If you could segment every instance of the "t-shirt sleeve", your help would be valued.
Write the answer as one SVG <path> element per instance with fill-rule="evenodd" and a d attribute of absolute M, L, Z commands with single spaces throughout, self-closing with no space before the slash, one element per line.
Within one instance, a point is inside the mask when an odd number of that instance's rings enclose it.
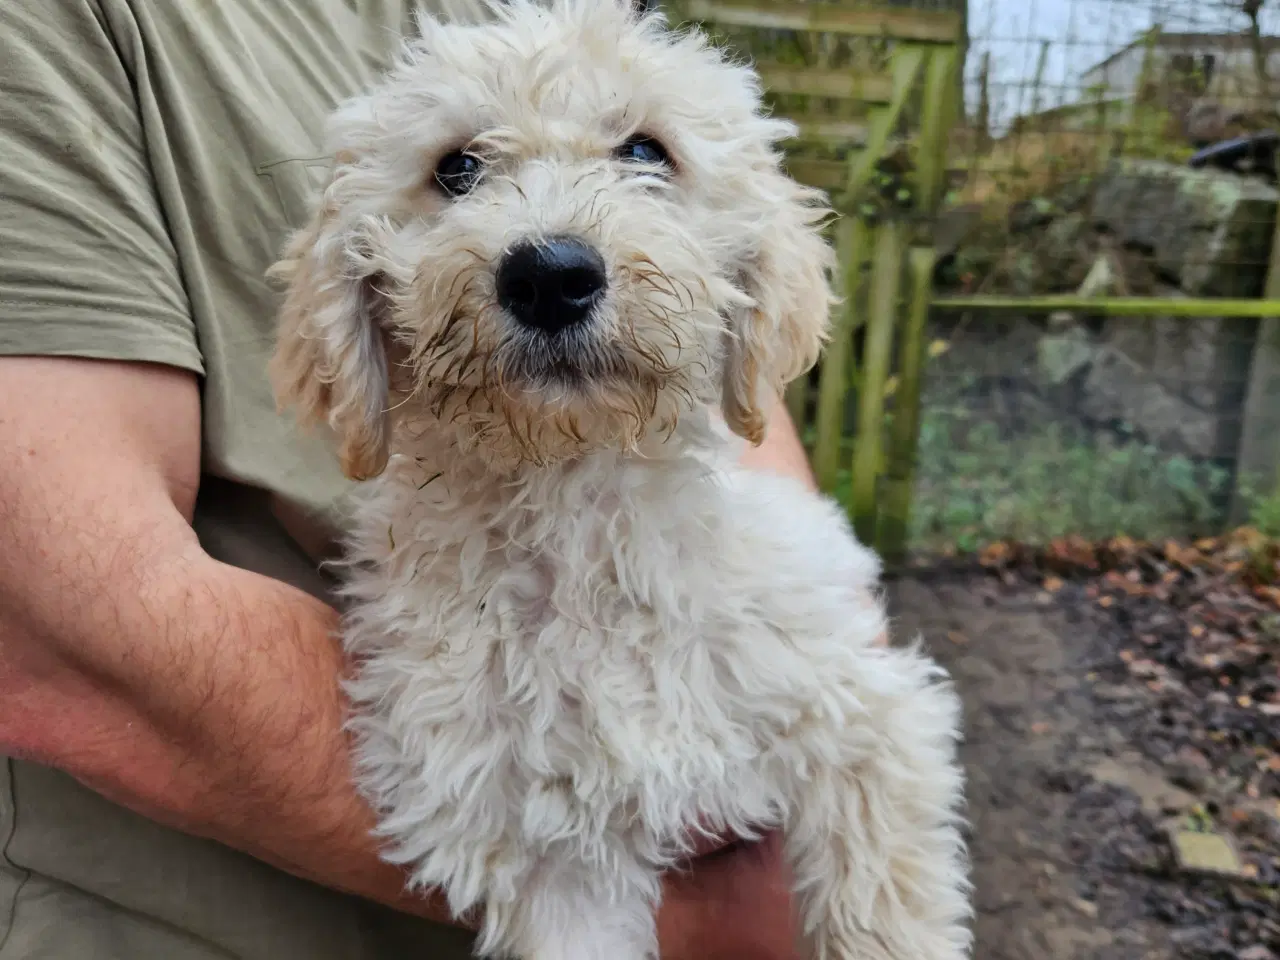
<path fill-rule="evenodd" d="M 202 362 L 178 260 L 153 181 L 140 114 L 131 79 L 93 0 L 3 0 L 0 4 L 0 355 L 57 355 L 163 363 L 202 373 Z"/>

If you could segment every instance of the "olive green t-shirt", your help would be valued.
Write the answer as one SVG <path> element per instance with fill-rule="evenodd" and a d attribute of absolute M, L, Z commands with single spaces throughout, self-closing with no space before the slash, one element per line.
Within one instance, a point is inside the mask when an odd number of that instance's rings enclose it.
<path fill-rule="evenodd" d="M 302 225 L 328 165 L 321 153 L 324 120 L 335 104 L 374 80 L 411 24 L 411 0 L 3 0 L 0 4 L 0 354 L 38 354 L 156 362 L 199 373 L 203 406 L 203 474 L 194 525 L 210 555 L 325 596 L 316 561 L 339 526 L 345 486 L 326 436 L 301 432 L 288 416 L 277 416 L 264 370 L 272 345 L 277 295 L 263 280 L 289 229 Z M 0 959 L 5 960 L 177 960 L 238 957 L 260 960 L 359 960 L 383 956 L 465 957 L 466 938 L 299 881 L 227 848 L 164 829 L 107 802 L 60 773 L 0 756 Z"/>

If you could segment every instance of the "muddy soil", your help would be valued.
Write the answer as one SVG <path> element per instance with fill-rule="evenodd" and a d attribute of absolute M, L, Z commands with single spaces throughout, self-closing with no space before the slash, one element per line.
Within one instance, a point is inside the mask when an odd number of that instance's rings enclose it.
<path fill-rule="evenodd" d="M 1219 731 L 1185 727 L 1212 724 L 1193 709 L 1171 709 L 1170 695 L 1196 704 L 1190 692 L 1143 681 L 1132 669 L 1134 626 L 1116 607 L 1102 608 L 1085 585 L 1069 584 L 1051 594 L 1034 582 L 1010 584 L 985 573 L 914 574 L 891 582 L 890 596 L 899 638 L 919 634 L 951 672 L 966 705 L 966 766 L 977 911 L 975 960 L 1276 960 L 1280 955 L 1280 810 L 1271 791 L 1276 781 L 1222 777 L 1223 757 L 1184 745 L 1209 742 L 1230 753 L 1234 740 Z M 1175 864 L 1166 830 L 1190 826 L 1231 836 L 1245 874 L 1232 878 L 1194 873 Z M 1251 762 L 1261 752 L 1255 737 L 1242 746 Z M 1262 738 L 1280 729 L 1264 718 Z M 1258 669 L 1275 669 L 1269 659 Z"/>

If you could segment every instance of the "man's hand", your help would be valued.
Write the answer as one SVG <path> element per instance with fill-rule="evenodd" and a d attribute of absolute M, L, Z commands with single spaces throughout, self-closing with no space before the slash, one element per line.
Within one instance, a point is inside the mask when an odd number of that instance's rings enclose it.
<path fill-rule="evenodd" d="M 666 878 L 663 905 L 659 913 L 659 936 L 662 960 L 789 960 L 798 957 L 798 927 L 792 905 L 790 872 L 785 866 L 780 835 L 773 833 L 758 843 L 738 842 L 695 860 L 688 872 L 673 873 Z"/>

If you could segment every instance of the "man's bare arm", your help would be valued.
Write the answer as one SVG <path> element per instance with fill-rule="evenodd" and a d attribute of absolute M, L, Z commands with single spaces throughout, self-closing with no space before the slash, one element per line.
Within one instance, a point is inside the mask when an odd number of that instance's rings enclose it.
<path fill-rule="evenodd" d="M 163 367 L 65 359 L 0 358 L 0 750 L 63 769 L 114 801 L 174 828 L 220 841 L 302 877 L 438 919 L 449 918 L 444 906 L 403 895 L 403 874 L 380 860 L 369 834 L 372 816 L 351 785 L 338 682 L 343 660 L 332 635 L 336 614 L 324 604 L 281 583 L 218 563 L 202 551 L 189 525 L 199 473 L 200 409 L 195 377 Z"/>
<path fill-rule="evenodd" d="M 817 484 L 795 424 L 792 420 L 786 406 L 779 397 L 769 417 L 766 437 L 759 447 L 748 446 L 741 458 L 742 464 L 751 468 L 790 476 L 804 483 L 812 490 L 817 490 Z"/>

